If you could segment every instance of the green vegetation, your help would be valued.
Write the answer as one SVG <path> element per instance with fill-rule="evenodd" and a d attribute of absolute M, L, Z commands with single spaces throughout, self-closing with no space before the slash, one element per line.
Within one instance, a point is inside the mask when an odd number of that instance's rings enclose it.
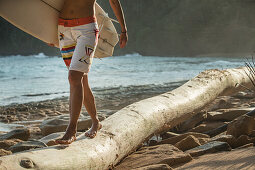
<path fill-rule="evenodd" d="M 127 1 L 121 0 L 122 5 L 125 13 L 128 27 L 129 39 L 127 48 L 121 50 L 117 47 L 115 51 L 115 55 L 138 52 L 143 55 L 176 56 L 191 56 L 213 54 L 223 54 L 228 55 L 237 54 L 252 53 L 255 49 L 255 24 L 254 20 L 255 12 L 255 0 L 163 0 L 129 0 Z M 49 55 L 54 55 L 58 54 L 58 50 L 51 48 L 30 36 L 25 34 L 9 24 L 0 18 L 0 31 L 1 39 L 0 55 L 21 54 L 25 55 L 27 54 L 43 52 Z M 98 3 L 108 12 L 111 17 L 114 17 L 108 1 L 98 0 Z"/>

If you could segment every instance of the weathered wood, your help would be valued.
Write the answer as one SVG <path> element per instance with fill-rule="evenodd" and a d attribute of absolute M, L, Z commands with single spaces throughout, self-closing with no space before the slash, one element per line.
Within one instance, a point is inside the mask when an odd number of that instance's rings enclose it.
<path fill-rule="evenodd" d="M 106 119 L 102 123 L 103 127 L 94 139 L 85 138 L 84 135 L 79 136 L 77 141 L 67 147 L 55 146 L 11 155 L 0 158 L 0 169 L 5 167 L 9 170 L 13 169 L 18 170 L 25 166 L 24 163 L 28 162 L 31 169 L 45 169 L 49 170 L 62 169 L 106 169 L 111 166 L 116 164 L 128 154 L 137 148 L 141 143 L 152 135 L 165 129 L 173 127 L 194 115 L 195 111 L 199 110 L 207 104 L 214 100 L 218 96 L 222 94 L 230 94 L 243 88 L 242 86 L 236 87 L 236 83 L 251 87 L 250 79 L 245 75 L 244 67 L 239 69 L 217 70 L 208 70 L 203 72 L 180 87 L 172 91 L 132 104 L 120 110 Z"/>

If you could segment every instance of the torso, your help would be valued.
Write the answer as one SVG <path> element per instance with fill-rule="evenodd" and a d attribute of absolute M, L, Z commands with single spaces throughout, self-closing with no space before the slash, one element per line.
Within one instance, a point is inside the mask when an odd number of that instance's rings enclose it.
<path fill-rule="evenodd" d="M 95 5 L 96 0 L 65 0 L 64 5 L 60 13 L 59 17 L 65 19 L 70 19 L 81 18 L 85 17 L 92 16 L 95 14 L 95 9 L 94 11 Z"/>

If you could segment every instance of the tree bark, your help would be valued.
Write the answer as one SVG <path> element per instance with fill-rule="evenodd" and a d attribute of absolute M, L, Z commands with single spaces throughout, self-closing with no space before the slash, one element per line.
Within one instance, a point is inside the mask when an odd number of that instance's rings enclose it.
<path fill-rule="evenodd" d="M 172 91 L 150 98 L 134 103 L 120 110 L 106 119 L 102 123 L 103 127 L 94 139 L 87 139 L 84 134 L 80 135 L 76 141 L 67 147 L 63 146 L 56 146 L 19 153 L 0 158 L 0 168 L 15 169 L 22 169 L 28 164 L 31 169 L 45 169 L 49 170 L 62 169 L 107 169 L 116 164 L 128 154 L 138 148 L 140 144 L 156 133 L 159 133 L 167 128 L 171 128 L 193 116 L 196 112 L 214 100 L 218 96 L 224 94 L 230 94 L 240 90 L 244 90 L 243 86 L 236 86 L 237 83 L 251 88 L 251 83 L 245 72 L 246 67 L 237 69 L 217 70 L 208 70 L 203 72 L 180 87 Z"/>

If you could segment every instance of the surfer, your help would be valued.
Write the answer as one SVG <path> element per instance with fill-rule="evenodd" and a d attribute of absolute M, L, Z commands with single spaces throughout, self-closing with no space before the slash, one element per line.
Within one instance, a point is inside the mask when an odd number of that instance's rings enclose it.
<path fill-rule="evenodd" d="M 98 118 L 96 108 L 94 97 L 88 82 L 88 73 L 91 65 L 98 39 L 98 27 L 95 16 L 95 6 L 96 0 L 65 0 L 63 8 L 60 12 L 59 21 L 59 43 L 62 56 L 69 71 L 68 80 L 69 78 L 70 90 L 69 107 L 70 117 L 69 124 L 64 135 L 61 139 L 57 139 L 55 143 L 62 144 L 69 144 L 76 140 L 77 124 L 80 114 L 82 105 L 83 103 L 92 120 L 92 127 L 84 133 L 88 137 L 93 138 L 96 136 L 97 132 L 102 126 Z M 124 48 L 128 40 L 127 29 L 121 5 L 119 0 L 109 0 L 111 7 L 121 26 L 120 43 L 120 47 Z"/>

